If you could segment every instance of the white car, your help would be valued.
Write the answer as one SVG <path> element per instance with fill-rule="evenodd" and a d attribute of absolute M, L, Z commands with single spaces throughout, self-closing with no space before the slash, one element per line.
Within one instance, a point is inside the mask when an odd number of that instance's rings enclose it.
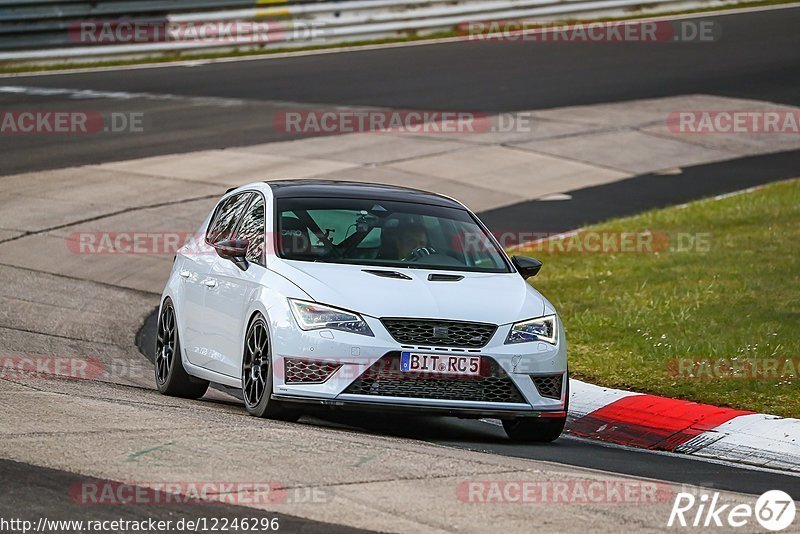
<path fill-rule="evenodd" d="M 247 411 L 255 416 L 294 420 L 311 407 L 396 410 L 477 418 L 500 418 L 510 439 L 529 441 L 552 441 L 560 435 L 566 418 L 568 393 L 567 350 L 562 324 L 553 306 L 524 280 L 536 274 L 542 263 L 526 257 L 509 258 L 477 217 L 458 201 L 433 193 L 384 185 L 327 181 L 295 180 L 254 183 L 228 191 L 203 223 L 196 237 L 178 251 L 160 305 L 155 357 L 155 377 L 160 393 L 191 398 L 203 397 L 211 381 L 241 390 Z"/>

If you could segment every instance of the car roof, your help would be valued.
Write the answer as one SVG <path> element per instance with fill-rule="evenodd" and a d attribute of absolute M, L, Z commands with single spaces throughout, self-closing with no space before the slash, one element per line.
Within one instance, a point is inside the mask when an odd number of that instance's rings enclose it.
<path fill-rule="evenodd" d="M 271 188 L 274 198 L 345 198 L 410 202 L 462 209 L 466 209 L 463 205 L 455 200 L 446 196 L 424 191 L 405 187 L 382 184 L 346 181 L 320 180 L 278 180 L 263 182 Z"/>

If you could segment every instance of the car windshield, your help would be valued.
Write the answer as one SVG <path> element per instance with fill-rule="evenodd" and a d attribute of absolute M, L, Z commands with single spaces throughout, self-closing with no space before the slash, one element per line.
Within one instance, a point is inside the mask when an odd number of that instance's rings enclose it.
<path fill-rule="evenodd" d="M 493 241 L 467 210 L 407 202 L 333 198 L 279 198 L 277 202 L 277 248 L 282 258 L 294 260 L 354 264 L 372 266 L 399 267 L 503 273 L 512 271 Z"/>

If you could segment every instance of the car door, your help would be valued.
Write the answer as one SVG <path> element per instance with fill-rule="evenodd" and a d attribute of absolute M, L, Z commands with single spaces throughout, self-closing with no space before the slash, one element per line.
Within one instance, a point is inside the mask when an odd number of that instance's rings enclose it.
<path fill-rule="evenodd" d="M 192 364 L 218 371 L 221 355 L 209 342 L 209 334 L 215 327 L 209 316 L 207 297 L 209 291 L 215 289 L 217 282 L 210 272 L 217 259 L 220 259 L 212 245 L 218 242 L 233 239 L 235 229 L 252 197 L 252 193 L 248 192 L 229 197 L 220 202 L 210 222 L 198 252 L 187 267 L 179 273 L 186 281 L 187 317 L 185 330 L 190 333 L 185 343 L 187 358 Z"/>
<path fill-rule="evenodd" d="M 250 305 L 258 290 L 265 263 L 264 255 L 265 241 L 265 201 L 261 193 L 255 193 L 235 231 L 235 239 L 248 240 L 247 261 L 247 268 L 243 269 L 232 261 L 217 257 L 210 268 L 209 277 L 217 283 L 206 291 L 205 306 L 210 330 L 207 336 L 208 343 L 219 356 L 219 360 L 214 362 L 214 370 L 232 377 L 240 377 L 243 340 L 243 332 L 246 327 L 247 315 Z"/>
<path fill-rule="evenodd" d="M 200 349 L 201 336 L 200 319 L 203 315 L 204 291 L 201 281 L 205 278 L 207 270 L 203 263 L 202 236 L 198 238 L 199 245 L 194 245 L 181 252 L 176 261 L 176 268 L 179 275 L 180 297 L 176 303 L 176 312 L 180 325 L 181 345 L 189 361 L 195 363 L 199 360 L 195 355 Z"/>

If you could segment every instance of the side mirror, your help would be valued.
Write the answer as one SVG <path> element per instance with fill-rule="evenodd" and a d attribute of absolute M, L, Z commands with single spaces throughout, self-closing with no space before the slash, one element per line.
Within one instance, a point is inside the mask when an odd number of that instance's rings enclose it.
<path fill-rule="evenodd" d="M 536 259 L 524 256 L 512 256 L 512 262 L 519 272 L 521 276 L 525 279 L 536 276 L 541 268 L 542 266 L 542 262 Z"/>
<path fill-rule="evenodd" d="M 214 244 L 213 246 L 217 253 L 221 258 L 229 260 L 236 264 L 241 270 L 247 270 L 249 265 L 246 259 L 246 255 L 249 244 L 248 240 L 226 240 Z"/>

